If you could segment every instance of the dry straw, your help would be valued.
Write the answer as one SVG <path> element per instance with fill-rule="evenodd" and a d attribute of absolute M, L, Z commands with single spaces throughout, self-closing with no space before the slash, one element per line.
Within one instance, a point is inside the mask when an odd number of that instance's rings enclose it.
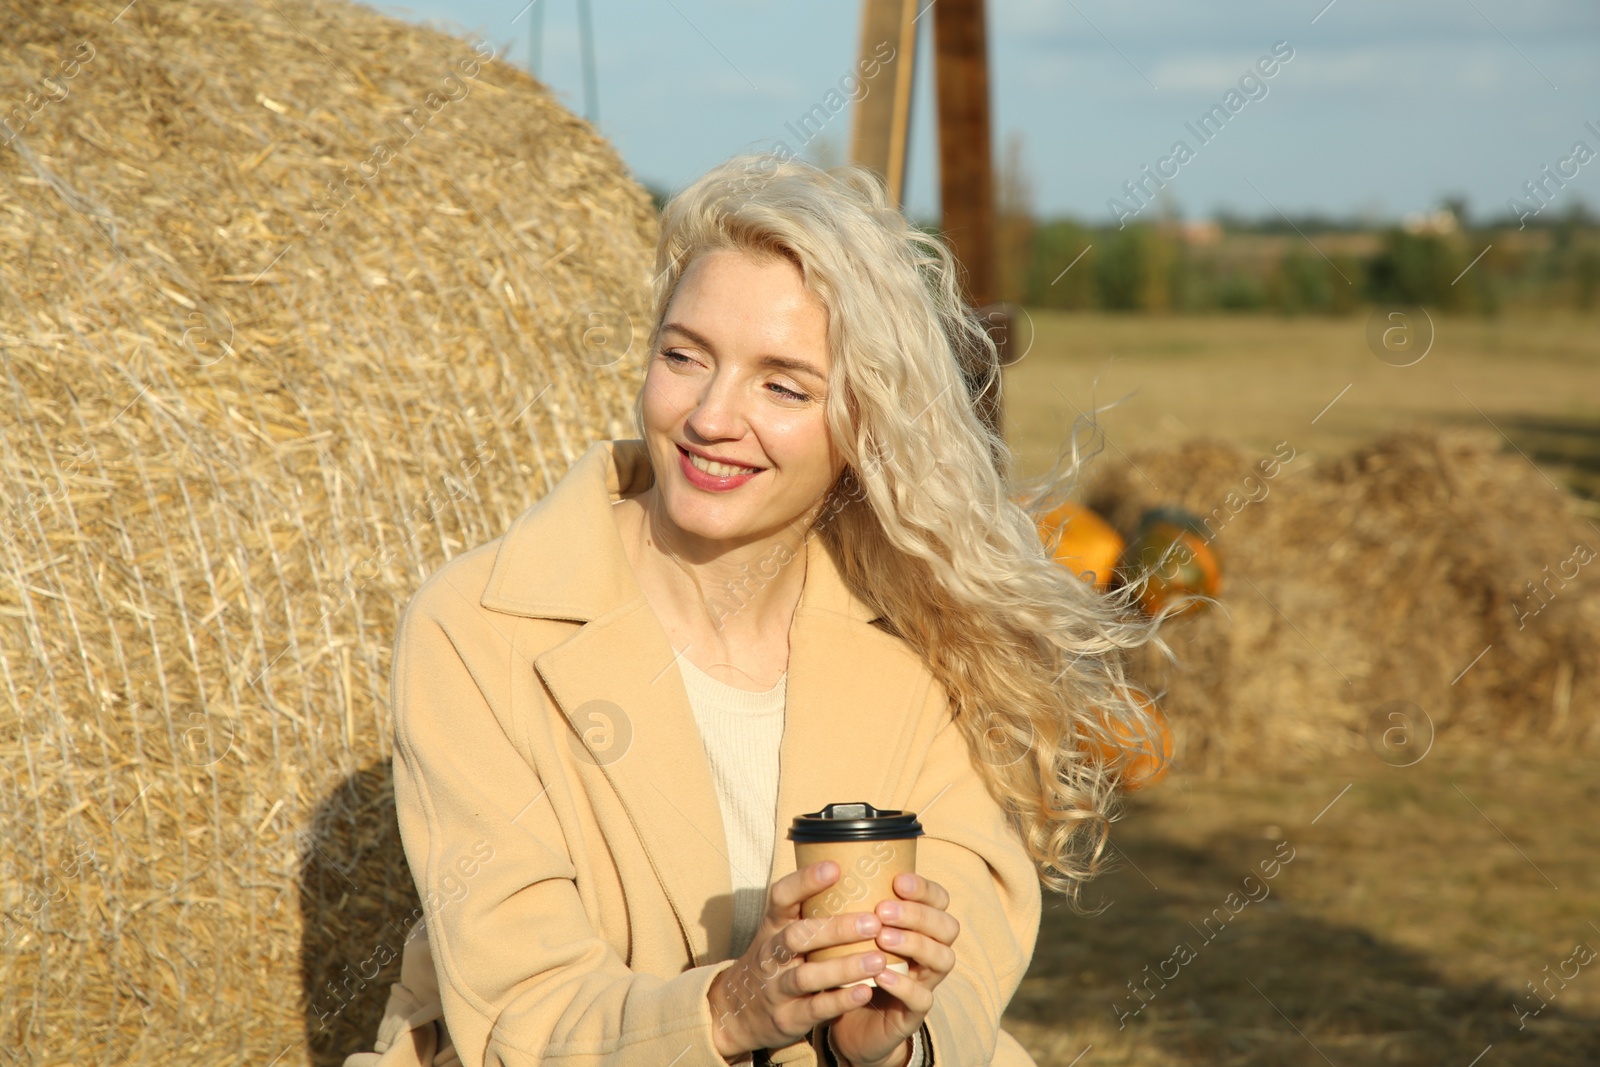
<path fill-rule="evenodd" d="M 606 143 L 527 76 L 473 44 L 333 0 L 144 0 L 56 4 L 0 0 L 0 359 L 8 396 L 0 412 L 0 822 L 4 834 L 0 1010 L 6 1059 L 27 1063 L 327 1063 L 371 1044 L 415 897 L 393 825 L 385 680 L 396 613 L 422 578 L 455 554 L 496 537 L 597 437 L 629 436 L 642 333 L 656 230 L 651 203 Z"/>
<path fill-rule="evenodd" d="M 1289 771 L 1342 752 L 1367 752 L 1395 767 L 1422 759 L 1430 741 L 1454 735 L 1572 745 L 1600 742 L 1600 644 L 1600 528 L 1577 512 L 1574 498 L 1490 434 L 1416 432 L 1392 435 L 1340 458 L 1321 461 L 1287 446 L 1261 456 L 1206 440 L 1131 453 L 1128 464 L 1107 467 L 1086 491 L 1089 502 L 1130 530 L 1146 507 L 1175 502 L 1209 521 L 1225 584 L 1219 607 L 1175 620 L 1165 632 L 1181 662 L 1177 668 L 1143 655 L 1135 672 L 1166 692 L 1161 702 L 1178 735 L 1178 758 L 1197 770 Z M 1278 467 L 1257 465 L 1291 455 Z"/>

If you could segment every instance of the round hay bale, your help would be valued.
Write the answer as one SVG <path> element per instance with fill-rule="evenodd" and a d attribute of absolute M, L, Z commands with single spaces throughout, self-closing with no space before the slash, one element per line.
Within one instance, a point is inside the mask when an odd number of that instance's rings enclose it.
<path fill-rule="evenodd" d="M 629 436 L 642 356 L 657 219 L 607 142 L 489 49 L 334 0 L 115 0 L 53 4 L 0 0 L 0 351 L 8 397 L 0 417 L 0 823 L 5 832 L 0 1010 L 16 1062 L 337 1062 L 371 1045 L 417 899 L 393 823 L 386 676 L 396 614 L 422 578 L 458 552 L 497 537 L 595 438 Z"/>
<path fill-rule="evenodd" d="M 1600 740 L 1600 644 L 1600 530 L 1577 513 L 1572 499 L 1491 434 L 1415 431 L 1386 437 L 1345 456 L 1319 463 L 1285 443 L 1265 458 L 1211 440 L 1131 453 L 1127 463 L 1100 470 L 1086 487 L 1087 500 L 1127 530 L 1149 506 L 1179 504 L 1203 519 L 1222 560 L 1224 593 L 1215 609 L 1173 621 L 1164 631 L 1181 661 L 1175 667 L 1141 649 L 1134 671 L 1158 690 L 1179 738 L 1179 760 L 1201 770 L 1292 768 L 1361 748 L 1397 767 L 1420 759 L 1435 736 L 1453 731 L 1496 739 L 1540 738 L 1578 746 Z"/>

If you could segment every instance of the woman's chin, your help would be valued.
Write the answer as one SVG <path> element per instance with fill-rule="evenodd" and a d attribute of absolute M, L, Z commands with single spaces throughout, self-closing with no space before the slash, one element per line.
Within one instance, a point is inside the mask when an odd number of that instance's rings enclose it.
<path fill-rule="evenodd" d="M 669 502 L 666 513 L 673 526 L 685 537 L 713 541 L 731 540 L 748 528 L 744 517 L 722 513 L 721 509 L 696 507 L 691 504 L 684 507 L 684 500 Z"/>
<path fill-rule="evenodd" d="M 670 502 L 666 510 L 669 519 L 684 538 L 710 543 L 727 543 L 729 547 L 772 536 L 781 536 L 797 516 L 791 517 L 788 523 L 759 514 L 752 514 L 747 509 L 687 506 L 682 508 Z"/>

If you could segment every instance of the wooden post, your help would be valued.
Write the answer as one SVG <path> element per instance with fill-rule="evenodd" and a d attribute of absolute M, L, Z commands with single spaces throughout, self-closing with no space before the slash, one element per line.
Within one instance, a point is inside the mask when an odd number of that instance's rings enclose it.
<path fill-rule="evenodd" d="M 941 0 L 934 6 L 942 227 L 946 238 L 967 270 L 965 282 L 969 302 L 978 307 L 993 302 L 993 243 L 994 211 L 984 0 Z"/>
<path fill-rule="evenodd" d="M 874 77 L 864 79 L 865 89 L 853 108 L 850 159 L 867 166 L 884 177 L 891 201 L 898 206 L 904 203 L 907 149 L 917 46 L 917 9 L 922 0 L 863 0 L 859 56 L 862 65 L 879 63 Z M 881 60 L 886 45 L 893 50 L 891 59 Z"/>
<path fill-rule="evenodd" d="M 1007 362 L 1011 317 L 1008 307 L 995 304 L 995 218 L 984 0 L 939 0 L 934 9 L 941 211 L 943 236 L 965 269 L 964 286 L 968 302 L 980 311 L 1001 350 L 1001 363 Z M 998 379 L 977 400 L 978 413 L 998 432 L 1002 428 Z"/>

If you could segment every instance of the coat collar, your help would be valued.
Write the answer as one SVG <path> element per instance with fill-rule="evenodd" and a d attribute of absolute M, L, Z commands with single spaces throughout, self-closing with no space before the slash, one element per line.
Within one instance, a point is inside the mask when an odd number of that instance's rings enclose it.
<path fill-rule="evenodd" d="M 495 612 L 584 623 L 562 642 L 526 649 L 539 676 L 572 726 L 569 743 L 585 747 L 578 771 L 589 789 L 609 787 L 620 800 L 677 917 L 690 956 L 696 966 L 731 957 L 732 884 L 725 832 L 709 763 L 668 636 L 634 578 L 609 507 L 614 499 L 648 487 L 652 474 L 644 443 L 636 439 L 596 442 L 542 500 L 519 517 L 500 545 L 480 604 Z M 902 641 L 869 624 L 879 615 L 849 590 L 820 536 L 806 539 L 806 578 L 791 626 L 772 865 L 765 875 L 773 881 L 796 869 L 786 831 L 793 817 L 835 801 L 863 801 L 890 807 L 909 785 L 902 777 L 933 677 Z M 594 749 L 595 738 L 610 739 L 607 750 Z M 601 716 L 611 731 L 595 731 Z"/>

